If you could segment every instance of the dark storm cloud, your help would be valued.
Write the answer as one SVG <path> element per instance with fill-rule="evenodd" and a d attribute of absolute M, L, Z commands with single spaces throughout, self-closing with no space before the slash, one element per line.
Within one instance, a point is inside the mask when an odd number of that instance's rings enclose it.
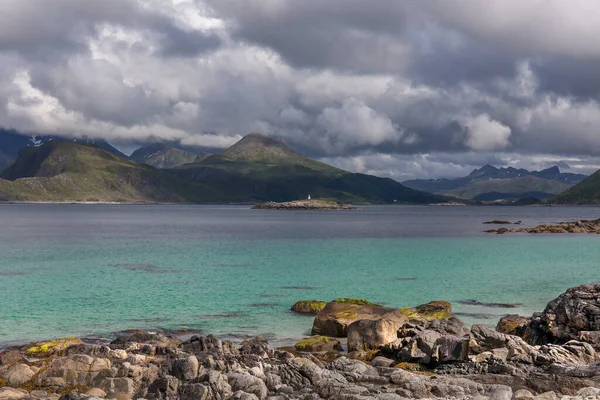
<path fill-rule="evenodd" d="M 351 0 L 149 0 L 142 2 L 131 0 L 4 0 L 0 2 L 0 125 L 24 131 L 96 136 L 124 143 L 139 143 L 159 138 L 212 147 L 226 147 L 248 132 L 257 131 L 280 137 L 307 155 L 322 158 L 348 169 L 407 179 L 413 176 L 460 175 L 486 163 L 537 167 L 559 162 L 578 171 L 595 169 L 600 152 L 600 41 L 600 18 L 595 1 L 449 0 L 445 1 Z"/>
<path fill-rule="evenodd" d="M 296 1 L 226 0 L 207 0 L 209 4 L 221 15 L 233 21 L 232 25 L 234 37 L 265 46 L 276 51 L 293 66 L 300 67 L 334 68 L 365 73 L 397 71 L 407 59 L 406 50 L 402 40 L 409 22 L 407 12 L 410 5 L 405 2 L 393 0 L 381 0 L 367 3 L 363 0 Z"/>

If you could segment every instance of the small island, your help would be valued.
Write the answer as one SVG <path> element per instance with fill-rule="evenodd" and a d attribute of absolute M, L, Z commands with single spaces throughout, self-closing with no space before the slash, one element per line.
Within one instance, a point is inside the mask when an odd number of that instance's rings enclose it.
<path fill-rule="evenodd" d="M 497 234 L 514 233 L 551 234 L 563 234 L 576 233 L 580 234 L 587 233 L 591 233 L 600 234 L 600 219 L 594 220 L 580 220 L 573 222 L 561 222 L 555 225 L 546 224 L 542 224 L 535 227 L 527 228 L 511 229 L 503 228 L 486 230 L 485 233 L 493 233 Z"/>
<path fill-rule="evenodd" d="M 306 199 L 308 200 L 299 200 L 287 202 L 270 202 L 257 205 L 251 208 L 253 209 L 276 210 L 350 210 L 357 209 L 350 203 L 345 203 L 327 200 Z"/>

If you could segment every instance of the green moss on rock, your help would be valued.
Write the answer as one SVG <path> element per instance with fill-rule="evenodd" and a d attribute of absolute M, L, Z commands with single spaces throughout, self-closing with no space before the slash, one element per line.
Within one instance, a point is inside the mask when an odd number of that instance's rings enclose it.
<path fill-rule="evenodd" d="M 350 304 L 362 306 L 382 306 L 379 304 L 373 303 L 369 301 L 363 299 L 357 298 L 340 298 L 333 300 L 333 302 L 346 304 Z"/>
<path fill-rule="evenodd" d="M 57 339 L 49 341 L 37 343 L 33 344 L 26 348 L 25 353 L 30 356 L 43 356 L 49 353 L 54 353 L 58 351 L 63 350 L 73 345 L 82 344 L 83 342 L 79 339 L 75 337 L 71 337 L 67 338 Z"/>
<path fill-rule="evenodd" d="M 296 343 L 294 347 L 297 351 L 310 352 L 336 351 L 342 351 L 343 349 L 340 342 L 336 339 L 330 337 L 324 336 L 311 336 L 313 337 L 306 338 Z"/>
<path fill-rule="evenodd" d="M 428 321 L 432 321 L 432 320 L 449 318 L 453 316 L 452 311 L 451 312 L 452 307 L 451 303 L 444 301 L 433 301 L 426 304 L 420 305 L 414 308 L 401 308 L 400 312 L 405 315 L 410 319 L 418 319 Z"/>
<path fill-rule="evenodd" d="M 327 303 L 323 301 L 313 300 L 302 300 L 297 302 L 291 307 L 291 311 L 299 313 L 308 314 L 316 314 L 322 310 Z"/>

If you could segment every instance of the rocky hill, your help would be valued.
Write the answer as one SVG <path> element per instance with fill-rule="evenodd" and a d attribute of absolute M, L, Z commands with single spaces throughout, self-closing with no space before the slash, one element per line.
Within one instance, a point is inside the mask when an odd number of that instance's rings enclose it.
<path fill-rule="evenodd" d="M 138 164 L 112 154 L 96 146 L 66 141 L 50 141 L 38 147 L 27 147 L 21 150 L 15 163 L 0 174 L 0 201 L 67 202 L 191 202 L 200 201 L 215 194 L 209 188 L 183 181 L 151 167 Z"/>
<path fill-rule="evenodd" d="M 211 154 L 206 151 L 201 149 L 184 149 L 174 144 L 164 143 L 154 143 L 143 147 L 135 151 L 131 154 L 130 159 L 138 163 L 150 165 L 160 169 L 171 168 L 203 160 Z"/>
<path fill-rule="evenodd" d="M 224 202 L 263 202 L 268 201 L 283 202 L 306 198 L 310 194 L 315 198 L 324 198 L 357 203 L 412 203 L 423 204 L 447 202 L 445 197 L 410 189 L 391 179 L 362 174 L 351 173 L 309 158 L 296 152 L 282 141 L 259 134 L 250 134 L 221 154 L 213 155 L 199 162 L 182 166 L 169 171 L 183 179 L 209 185 L 222 193 Z"/>
<path fill-rule="evenodd" d="M 586 179 L 562 193 L 549 200 L 550 203 L 567 204 L 600 204 L 600 171 L 597 171 Z"/>

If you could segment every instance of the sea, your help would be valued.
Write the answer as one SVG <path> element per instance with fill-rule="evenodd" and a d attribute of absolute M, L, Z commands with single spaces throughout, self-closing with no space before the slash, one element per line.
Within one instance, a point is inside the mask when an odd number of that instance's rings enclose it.
<path fill-rule="evenodd" d="M 249 206 L 0 204 L 0 347 L 53 338 L 76 336 L 94 340 L 109 340 L 125 330 L 136 329 L 212 334 L 235 342 L 261 335 L 275 345 L 289 345 L 310 333 L 313 317 L 295 314 L 289 310 L 296 301 L 311 299 L 328 301 L 340 297 L 359 297 L 391 307 L 411 307 L 434 300 L 450 300 L 457 315 L 467 324 L 494 324 L 505 314 L 532 315 L 569 287 L 600 280 L 600 235 L 544 235 L 516 234 L 498 235 L 485 233 L 488 220 L 506 220 L 526 226 L 600 217 L 600 207 L 455 207 L 421 206 L 362 206 L 353 211 L 289 211 L 251 210 Z"/>

